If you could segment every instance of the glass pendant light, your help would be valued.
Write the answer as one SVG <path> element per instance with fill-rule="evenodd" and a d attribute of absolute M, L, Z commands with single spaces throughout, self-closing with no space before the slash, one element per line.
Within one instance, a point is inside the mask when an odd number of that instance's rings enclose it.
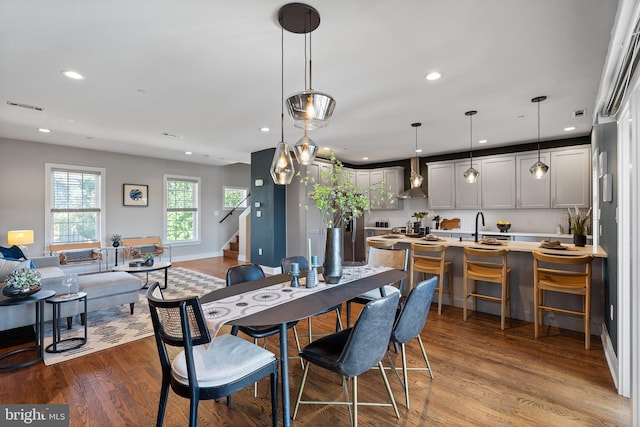
<path fill-rule="evenodd" d="M 420 160 L 417 154 L 417 144 L 418 134 L 417 136 L 418 129 L 421 125 L 421 123 L 417 122 L 410 125 L 416 129 L 415 157 L 411 159 L 411 167 L 410 184 L 410 188 L 397 196 L 397 198 L 403 199 L 416 198 L 425 198 L 427 197 L 424 193 L 420 188 L 424 180 L 423 176 L 420 173 Z"/>
<path fill-rule="evenodd" d="M 465 112 L 465 115 L 469 116 L 470 122 L 470 167 L 464 172 L 464 176 L 465 180 L 469 183 L 475 183 L 480 173 L 473 167 L 472 160 L 472 147 L 473 135 L 472 116 L 478 113 L 477 111 L 474 110 Z"/>
<path fill-rule="evenodd" d="M 540 152 L 540 103 L 548 98 L 545 96 L 539 96 L 532 99 L 531 102 L 537 103 L 538 121 L 537 120 L 538 142 L 538 161 L 531 166 L 529 170 L 532 175 L 537 179 L 542 179 L 547 173 L 550 167 L 541 161 Z"/>
<path fill-rule="evenodd" d="M 283 28 L 281 31 L 281 139 L 276 148 L 270 169 L 270 173 L 275 184 L 282 185 L 286 185 L 290 184 L 295 173 L 295 169 L 288 145 L 284 139 L 284 59 Z"/>
<path fill-rule="evenodd" d="M 295 127 L 307 130 L 313 130 L 327 126 L 335 108 L 335 101 L 330 95 L 312 89 L 311 33 L 320 25 L 320 16 L 316 9 L 308 5 L 300 3 L 290 3 L 283 6 L 279 12 L 279 21 L 281 26 L 288 31 L 297 34 L 305 34 L 305 69 L 306 67 L 306 34 L 309 34 L 309 84 L 308 89 L 291 95 L 287 100 L 287 109 Z"/>
<path fill-rule="evenodd" d="M 314 142 L 312 139 L 307 136 L 307 130 L 305 129 L 303 137 L 298 141 L 294 147 L 294 152 L 297 160 L 299 164 L 304 165 L 308 165 L 312 164 L 316 156 L 318 150 L 318 146 Z"/>

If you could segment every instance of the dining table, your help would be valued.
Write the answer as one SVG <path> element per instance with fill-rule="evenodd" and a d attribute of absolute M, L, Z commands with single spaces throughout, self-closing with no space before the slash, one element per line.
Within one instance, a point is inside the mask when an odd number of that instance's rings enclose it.
<path fill-rule="evenodd" d="M 245 306 L 255 300 L 257 305 L 263 305 L 258 298 L 246 298 L 241 304 L 251 313 L 230 319 L 226 324 L 238 326 L 258 326 L 279 325 L 280 329 L 279 351 L 282 394 L 282 404 L 283 426 L 290 427 L 290 406 L 287 323 L 307 318 L 358 296 L 363 293 L 408 278 L 407 273 L 400 270 L 385 268 L 380 268 L 373 270 L 363 267 L 345 267 L 342 281 L 335 285 L 320 284 L 318 289 L 298 297 L 289 299 L 292 291 L 286 284 L 291 283 L 291 276 L 287 274 L 279 274 L 252 281 L 240 283 L 213 291 L 203 296 L 200 300 L 206 317 L 207 307 L 216 301 L 227 300 L 231 297 L 241 297 L 245 294 L 254 296 L 256 291 L 266 288 L 288 295 L 284 302 L 269 307 L 253 310 Z"/>

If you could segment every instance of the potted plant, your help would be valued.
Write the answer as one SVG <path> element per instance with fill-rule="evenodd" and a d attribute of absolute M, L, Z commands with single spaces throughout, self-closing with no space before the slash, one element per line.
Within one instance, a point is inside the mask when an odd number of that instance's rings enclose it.
<path fill-rule="evenodd" d="M 13 271 L 8 275 L 3 287 L 2 292 L 5 296 L 17 298 L 29 296 L 39 291 L 41 288 L 40 274 L 35 270 L 27 268 L 22 268 Z"/>
<path fill-rule="evenodd" d="M 146 252 L 142 254 L 142 257 L 146 266 L 153 266 L 154 262 L 154 256 L 152 252 Z"/>
<path fill-rule="evenodd" d="M 116 248 L 120 246 L 121 236 L 122 235 L 116 234 L 112 234 L 111 239 L 112 245 L 115 249 Z"/>
<path fill-rule="evenodd" d="M 574 237 L 574 242 L 575 246 L 582 246 L 582 247 L 586 245 L 587 231 L 588 231 L 589 221 L 591 217 L 592 208 L 589 208 L 586 214 L 582 214 L 582 213 L 576 206 L 573 213 L 569 208 L 568 210 L 570 226 L 571 231 Z"/>
<path fill-rule="evenodd" d="M 314 201 L 321 212 L 324 223 L 327 229 L 325 259 L 323 273 L 326 283 L 333 284 L 338 283 L 342 274 L 342 232 L 344 225 L 353 219 L 362 216 L 364 212 L 369 210 L 369 199 L 367 192 L 374 198 L 389 199 L 394 198 L 394 194 L 386 192 L 383 183 L 366 188 L 358 187 L 351 182 L 348 171 L 344 170 L 342 162 L 331 152 L 330 159 L 332 167 L 322 172 L 318 183 L 310 176 L 303 177 L 300 182 L 313 188 L 307 195 Z"/>
<path fill-rule="evenodd" d="M 416 233 L 420 233 L 420 229 L 422 225 L 422 219 L 428 216 L 429 212 L 425 211 L 421 211 L 417 212 L 414 212 L 412 216 L 412 217 L 416 218 L 416 220 L 413 225 L 413 232 Z"/>

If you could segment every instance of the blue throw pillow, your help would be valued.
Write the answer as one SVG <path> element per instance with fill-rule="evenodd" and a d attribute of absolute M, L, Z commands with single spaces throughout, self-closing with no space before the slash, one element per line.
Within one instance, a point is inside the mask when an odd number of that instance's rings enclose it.
<path fill-rule="evenodd" d="M 2 247 L 0 245 L 0 253 L 2 253 L 3 257 L 7 259 L 26 260 L 27 258 L 19 247 L 15 245 L 11 246 L 13 247 L 8 248 Z"/>

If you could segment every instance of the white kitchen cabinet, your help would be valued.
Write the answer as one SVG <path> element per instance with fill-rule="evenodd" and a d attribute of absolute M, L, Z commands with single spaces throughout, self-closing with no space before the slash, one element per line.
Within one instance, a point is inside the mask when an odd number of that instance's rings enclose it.
<path fill-rule="evenodd" d="M 400 167 L 385 168 L 370 170 L 369 175 L 369 182 L 371 187 L 377 187 L 376 189 L 372 189 L 370 197 L 371 210 L 398 210 L 403 208 L 402 201 L 396 197 L 399 193 L 403 191 L 404 175 L 404 168 Z M 384 181 L 384 190 L 379 186 Z M 387 196 L 391 194 L 391 199 Z"/>
<path fill-rule="evenodd" d="M 370 198 L 369 190 L 370 184 L 370 170 L 356 170 L 355 180 L 356 186 L 362 189 L 368 198 Z"/>
<path fill-rule="evenodd" d="M 427 165 L 428 173 L 427 185 L 428 187 L 428 200 L 430 209 L 455 209 L 455 180 L 454 182 L 455 167 L 454 163 L 431 163 Z"/>
<path fill-rule="evenodd" d="M 579 208 L 588 208 L 591 204 L 591 195 L 590 148 L 586 147 L 584 148 L 566 149 L 551 152 L 551 164 L 550 168 L 551 178 L 551 208 L 572 208 L 576 206 Z"/>
<path fill-rule="evenodd" d="M 503 156 L 499 157 L 490 157 L 482 158 L 481 163 L 481 200 L 483 209 L 510 209 L 516 207 L 515 160 L 514 156 Z"/>
<path fill-rule="evenodd" d="M 455 183 L 455 196 L 456 208 L 461 209 L 481 209 L 481 190 L 483 178 L 483 172 L 480 160 L 476 159 L 473 159 L 473 166 L 480 174 L 475 183 L 469 183 L 465 180 L 464 175 L 465 171 L 469 168 L 471 164 L 469 160 L 461 161 L 455 163 L 455 175 L 454 179 Z"/>
<path fill-rule="evenodd" d="M 530 167 L 538 161 L 538 151 L 516 156 L 516 186 L 517 202 L 516 207 L 525 209 L 534 208 L 551 208 L 551 175 L 555 168 L 551 164 L 550 153 L 546 151 L 541 151 L 540 156 L 540 161 L 551 167 L 550 170 L 542 179 L 536 179 L 529 171 Z"/>

